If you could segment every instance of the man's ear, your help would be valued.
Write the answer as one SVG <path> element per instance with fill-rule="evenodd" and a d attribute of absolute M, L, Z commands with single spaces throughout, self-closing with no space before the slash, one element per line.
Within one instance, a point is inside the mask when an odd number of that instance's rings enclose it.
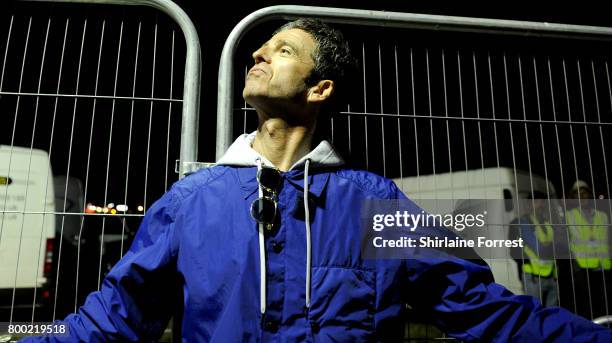
<path fill-rule="evenodd" d="M 334 88 L 334 81 L 330 80 L 321 80 L 315 85 L 309 88 L 308 93 L 307 102 L 318 103 L 325 101 L 333 94 Z"/>

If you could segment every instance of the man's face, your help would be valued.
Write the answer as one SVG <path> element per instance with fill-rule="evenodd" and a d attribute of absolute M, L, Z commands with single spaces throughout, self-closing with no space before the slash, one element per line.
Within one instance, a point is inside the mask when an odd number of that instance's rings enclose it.
<path fill-rule="evenodd" d="M 593 199 L 593 195 L 590 190 L 583 188 L 581 188 L 577 191 L 575 191 L 572 193 L 570 195 L 571 198 L 584 200 L 585 199 Z"/>
<path fill-rule="evenodd" d="M 314 61 L 312 55 L 316 48 L 316 42 L 310 34 L 300 29 L 290 29 L 279 32 L 252 54 L 255 64 L 248 72 L 243 93 L 244 99 L 255 108 L 268 112 L 292 110 L 291 106 L 304 106 L 308 88 L 304 81 L 314 69 Z M 267 113 L 271 115 L 280 113 Z"/>
<path fill-rule="evenodd" d="M 581 188 L 579 192 L 579 195 L 580 199 L 593 199 L 593 194 L 589 191 L 583 188 Z"/>
<path fill-rule="evenodd" d="M 594 203 L 593 194 L 588 190 L 580 187 L 579 196 L 581 200 L 581 205 L 585 208 L 594 208 Z"/>
<path fill-rule="evenodd" d="M 539 210 L 543 209 L 545 204 L 545 200 L 543 199 L 534 199 L 533 201 L 533 205 L 535 210 Z"/>

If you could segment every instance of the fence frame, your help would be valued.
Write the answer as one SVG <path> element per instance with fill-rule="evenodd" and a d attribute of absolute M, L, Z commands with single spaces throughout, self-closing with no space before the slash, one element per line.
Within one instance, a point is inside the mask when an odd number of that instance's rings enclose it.
<path fill-rule="evenodd" d="M 186 48 L 185 64 L 183 86 L 181 134 L 180 139 L 180 159 L 177 164 L 179 176 L 181 178 L 198 169 L 197 157 L 198 153 L 199 119 L 200 105 L 201 71 L 202 67 L 200 42 L 195 26 L 187 14 L 176 4 L 169 0 L 19 0 L 25 2 L 36 2 L 59 3 L 118 5 L 145 6 L 154 8 L 166 14 L 178 24 L 185 38 Z"/>
<path fill-rule="evenodd" d="M 180 142 L 180 154 L 175 166 L 175 170 L 179 175 L 179 179 L 184 177 L 206 165 L 198 162 L 198 145 L 201 85 L 202 55 L 200 41 L 195 25 L 186 12 L 171 0 L 17 0 L 21 2 L 58 4 L 63 3 L 79 5 L 109 5 L 140 6 L 153 8 L 170 17 L 179 28 L 185 40 L 185 55 L 183 83 L 183 93 L 181 99 L 162 99 L 171 102 L 178 102 L 182 104 Z M 60 98 L 97 98 L 154 101 L 161 100 L 152 96 L 147 98 L 78 94 L 71 94 L 51 93 L 47 94 L 12 92 L 2 92 L 7 94 L 40 96 Z M 29 211 L 28 214 L 59 215 L 75 215 L 83 218 L 89 216 L 98 216 L 106 219 L 109 214 L 97 214 L 69 212 L 63 211 L 43 212 Z M 173 341 L 178 341 L 180 333 L 180 321 L 173 320 L 170 325 L 173 329 Z M 142 217 L 142 214 L 130 214 L 124 213 L 120 217 Z M 6 214 L 11 211 L 1 211 Z M 61 244 L 59 254 L 61 257 Z"/>
<path fill-rule="evenodd" d="M 220 159 L 232 142 L 233 130 L 234 73 L 233 63 L 238 44 L 247 32 L 255 26 L 267 21 L 278 19 L 292 20 L 301 17 L 316 17 L 326 22 L 356 25 L 400 28 L 423 29 L 438 31 L 456 31 L 478 33 L 488 33 L 556 38 L 580 38 L 590 40 L 612 40 L 612 28 L 604 27 L 537 22 L 436 15 L 324 7 L 301 6 L 295 5 L 277 5 L 263 8 L 252 13 L 246 17 L 235 26 L 225 42 L 220 61 L 218 81 L 216 159 Z"/>

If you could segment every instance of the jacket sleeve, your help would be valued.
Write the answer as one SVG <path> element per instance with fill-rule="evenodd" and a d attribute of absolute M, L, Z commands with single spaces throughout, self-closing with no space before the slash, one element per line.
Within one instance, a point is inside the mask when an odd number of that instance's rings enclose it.
<path fill-rule="evenodd" d="M 564 309 L 556 307 L 544 307 L 533 297 L 514 294 L 495 282 L 490 269 L 481 259 L 467 260 L 434 249 L 430 251 L 421 251 L 418 256 L 413 256 L 405 259 L 404 264 L 408 281 L 405 287 L 407 303 L 427 321 L 432 322 L 450 336 L 466 341 L 525 342 L 612 342 L 612 331 L 573 314 Z M 407 199 L 396 186 L 392 185 L 392 196 L 397 199 Z"/>
<path fill-rule="evenodd" d="M 107 275 L 102 284 L 99 291 L 91 293 L 86 299 L 85 304 L 74 314 L 69 315 L 62 323 L 66 323 L 68 335 L 58 336 L 30 337 L 21 341 L 26 342 L 104 342 L 111 341 L 132 342 L 155 341 L 161 336 L 173 312 L 172 301 L 176 290 L 175 275 L 175 258 L 178 245 L 174 238 L 174 201 L 171 191 L 160 199 L 147 211 L 132 245 L 129 250 Z"/>

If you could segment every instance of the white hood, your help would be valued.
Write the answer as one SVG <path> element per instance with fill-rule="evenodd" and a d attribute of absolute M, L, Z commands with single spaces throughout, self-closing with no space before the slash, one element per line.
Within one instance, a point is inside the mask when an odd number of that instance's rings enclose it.
<path fill-rule="evenodd" d="M 248 134 L 244 134 L 238 137 L 223 156 L 217 161 L 217 165 L 222 165 L 250 167 L 257 166 L 257 159 L 260 158 L 263 164 L 270 167 L 275 167 L 272 163 L 253 149 L 252 144 L 257 131 Z M 294 163 L 289 170 L 299 169 L 303 168 L 306 160 L 310 160 L 310 168 L 330 167 L 343 165 L 344 161 L 339 154 L 335 151 L 330 143 L 324 140 L 320 144 L 307 154 Z"/>

